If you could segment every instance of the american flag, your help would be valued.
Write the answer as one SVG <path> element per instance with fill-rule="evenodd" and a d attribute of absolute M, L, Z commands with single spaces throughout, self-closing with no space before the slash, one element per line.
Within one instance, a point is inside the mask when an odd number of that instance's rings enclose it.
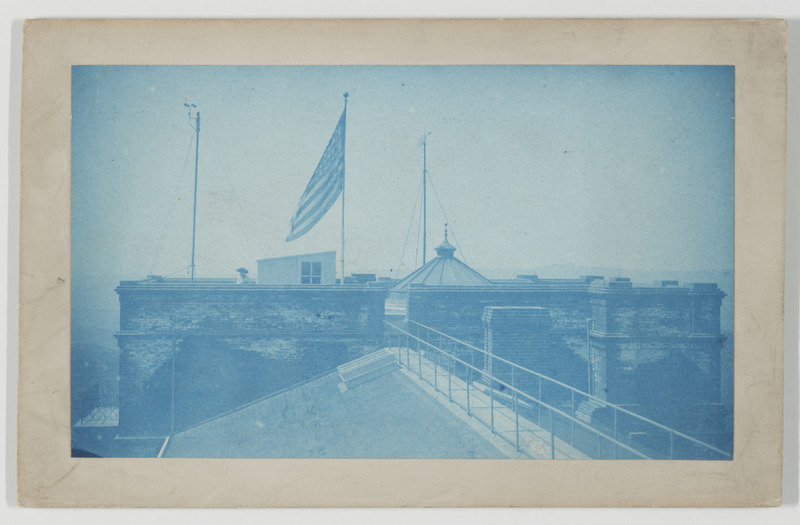
<path fill-rule="evenodd" d="M 345 133 L 346 107 L 340 118 L 318 165 L 301 198 L 296 212 L 291 221 L 291 231 L 287 237 L 286 242 L 299 238 L 307 232 L 319 221 L 335 202 L 342 190 L 344 182 L 345 150 Z"/>

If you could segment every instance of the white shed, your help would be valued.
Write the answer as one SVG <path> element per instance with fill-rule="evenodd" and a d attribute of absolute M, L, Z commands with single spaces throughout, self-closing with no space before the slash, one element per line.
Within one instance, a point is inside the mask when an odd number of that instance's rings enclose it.
<path fill-rule="evenodd" d="M 258 284 L 278 285 L 313 284 L 329 285 L 336 284 L 336 251 L 323 252 L 263 259 L 257 261 L 258 267 L 258 275 L 257 280 Z"/>

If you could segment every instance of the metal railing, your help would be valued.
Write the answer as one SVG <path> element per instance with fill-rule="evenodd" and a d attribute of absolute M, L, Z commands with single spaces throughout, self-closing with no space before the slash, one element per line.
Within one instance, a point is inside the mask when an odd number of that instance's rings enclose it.
<path fill-rule="evenodd" d="M 72 415 L 74 424 L 82 426 L 101 426 L 109 424 L 115 424 L 118 419 L 119 395 L 118 381 L 101 381 L 94 384 L 75 404 Z"/>
<path fill-rule="evenodd" d="M 386 331 L 387 345 L 395 351 L 399 363 L 461 408 L 528 457 L 616 459 L 731 459 L 729 453 L 651 420 L 512 362 L 432 328 L 410 321 L 408 330 L 385 320 L 390 329 Z"/>

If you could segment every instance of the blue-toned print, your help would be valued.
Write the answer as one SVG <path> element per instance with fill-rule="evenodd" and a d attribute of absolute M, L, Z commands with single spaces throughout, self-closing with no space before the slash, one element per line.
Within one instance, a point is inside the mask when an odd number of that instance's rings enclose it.
<path fill-rule="evenodd" d="M 733 440 L 733 67 L 724 66 L 368 66 L 304 67 L 74 66 L 72 73 L 72 452 L 73 456 L 134 457 L 570 459 L 731 459 Z"/>

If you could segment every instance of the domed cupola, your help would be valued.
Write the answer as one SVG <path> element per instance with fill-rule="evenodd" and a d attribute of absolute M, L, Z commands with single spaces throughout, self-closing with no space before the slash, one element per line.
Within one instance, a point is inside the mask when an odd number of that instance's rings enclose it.
<path fill-rule="evenodd" d="M 436 252 L 439 257 L 453 258 L 456 248 L 449 243 L 448 240 L 447 223 L 445 223 L 444 240 L 442 243 L 435 248 Z"/>
<path fill-rule="evenodd" d="M 397 291 L 407 290 L 412 284 L 431 286 L 492 286 L 492 282 L 487 279 L 454 256 L 456 249 L 448 240 L 447 224 L 446 223 L 443 242 L 435 248 L 438 256 L 432 259 L 400 281 L 392 290 Z"/>

